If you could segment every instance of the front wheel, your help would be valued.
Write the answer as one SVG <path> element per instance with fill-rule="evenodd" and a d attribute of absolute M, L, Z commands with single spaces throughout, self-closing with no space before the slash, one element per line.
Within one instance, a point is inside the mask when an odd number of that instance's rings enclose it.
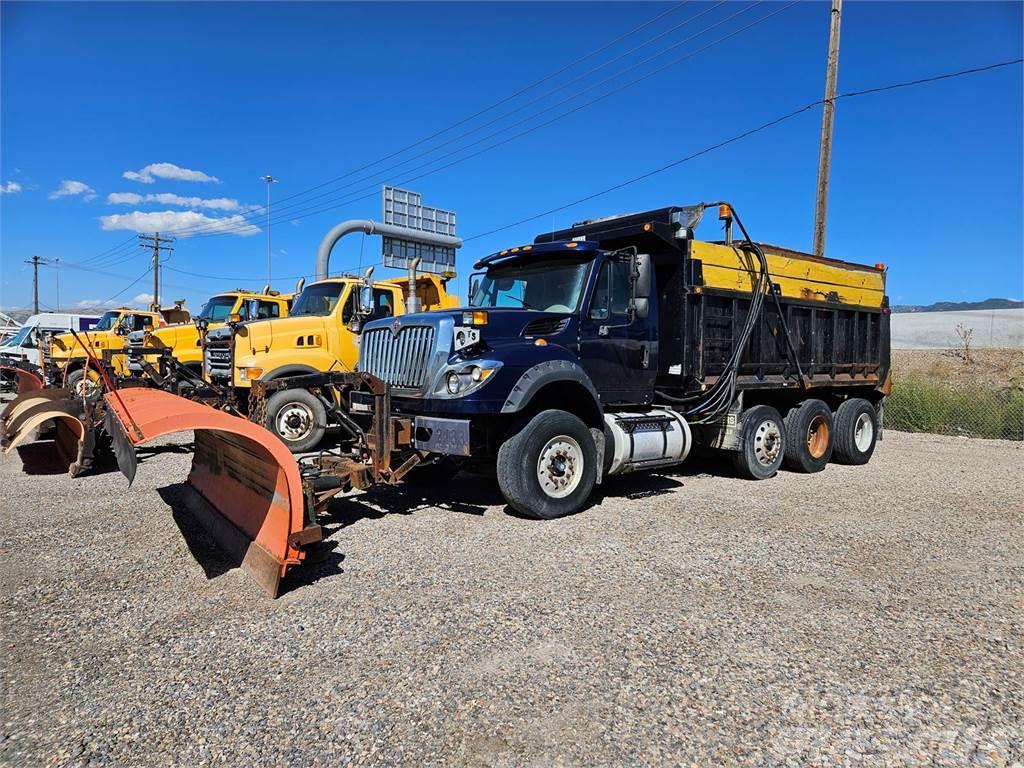
<path fill-rule="evenodd" d="M 497 455 L 497 477 L 499 486 L 508 504 L 522 514 L 539 519 L 552 519 L 572 514 L 583 508 L 596 482 L 596 448 L 590 430 L 578 417 L 564 411 L 546 410 L 536 415 L 517 433 L 502 444 Z"/>
<path fill-rule="evenodd" d="M 102 390 L 102 380 L 98 372 L 91 368 L 87 372 L 82 367 L 68 374 L 67 381 L 67 387 L 76 398 L 91 397 Z"/>
<path fill-rule="evenodd" d="M 326 430 L 326 409 L 316 396 L 304 389 L 290 389 L 275 393 L 267 401 L 266 413 L 267 417 L 266 427 L 280 438 L 292 453 L 300 453 L 312 450 L 321 442 Z"/>

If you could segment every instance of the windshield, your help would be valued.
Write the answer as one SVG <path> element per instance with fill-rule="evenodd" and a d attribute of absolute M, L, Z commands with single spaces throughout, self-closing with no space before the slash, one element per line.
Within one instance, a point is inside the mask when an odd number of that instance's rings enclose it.
<path fill-rule="evenodd" d="M 338 282 L 317 283 L 306 287 L 295 301 L 290 313 L 291 316 L 326 316 L 332 313 L 344 288 L 344 283 Z"/>
<path fill-rule="evenodd" d="M 23 326 L 15 335 L 2 344 L 2 346 L 18 347 L 22 345 L 33 328 L 29 326 Z"/>
<path fill-rule="evenodd" d="M 116 311 L 110 311 L 103 314 L 99 321 L 96 325 L 93 330 L 102 331 L 107 331 L 112 329 L 116 326 L 120 316 L 120 313 Z"/>
<path fill-rule="evenodd" d="M 547 260 L 495 266 L 489 269 L 481 280 L 470 301 L 471 306 L 488 307 L 517 307 L 533 310 L 568 313 L 575 310 L 584 286 L 590 261 L 577 258 L 557 258 Z"/>
<path fill-rule="evenodd" d="M 208 301 L 203 307 L 200 313 L 200 317 L 211 322 L 222 322 L 226 321 L 237 300 L 232 296 L 215 296 Z"/>

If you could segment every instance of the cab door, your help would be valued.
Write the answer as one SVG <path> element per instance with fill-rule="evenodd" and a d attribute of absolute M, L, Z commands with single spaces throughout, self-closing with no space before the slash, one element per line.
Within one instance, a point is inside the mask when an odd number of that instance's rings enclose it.
<path fill-rule="evenodd" d="M 634 264 L 630 254 L 610 256 L 601 264 L 587 308 L 581 320 L 580 345 L 580 361 L 596 387 L 603 405 L 650 403 L 656 366 L 654 358 L 656 347 L 650 319 L 635 318 L 631 310 Z"/>

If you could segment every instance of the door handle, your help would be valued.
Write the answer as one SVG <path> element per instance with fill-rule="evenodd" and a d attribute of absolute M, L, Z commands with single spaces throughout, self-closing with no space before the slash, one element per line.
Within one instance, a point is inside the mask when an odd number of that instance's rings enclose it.
<path fill-rule="evenodd" d="M 650 359 L 649 348 L 644 344 L 641 348 L 641 362 L 642 368 L 646 369 L 649 367 Z"/>

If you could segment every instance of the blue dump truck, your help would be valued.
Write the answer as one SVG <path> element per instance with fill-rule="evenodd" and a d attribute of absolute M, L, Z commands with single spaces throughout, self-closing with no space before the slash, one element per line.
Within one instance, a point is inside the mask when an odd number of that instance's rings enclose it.
<path fill-rule="evenodd" d="M 715 202 L 591 220 L 479 259 L 466 307 L 379 317 L 369 276 L 350 293 L 349 329 L 360 333 L 358 367 L 253 381 L 243 419 L 224 406 L 151 388 L 118 388 L 92 399 L 69 398 L 64 391 L 22 394 L 2 413 L 0 437 L 9 450 L 24 442 L 45 419 L 57 423 L 57 444 L 73 475 L 89 465 L 93 431 L 107 432 L 119 465 L 130 479 L 136 474 L 136 448 L 172 433 L 193 432 L 195 449 L 188 482 L 208 503 L 194 507 L 201 522 L 274 595 L 282 578 L 324 534 L 316 520 L 336 495 L 381 484 L 445 482 L 462 469 L 494 475 L 507 502 L 522 514 L 548 520 L 583 510 L 594 488 L 616 474 L 670 467 L 684 461 L 695 448 L 728 456 L 741 477 L 768 479 L 785 464 L 794 471 L 819 472 L 831 461 L 866 464 L 881 436 L 884 399 L 890 388 L 889 314 L 884 265 L 867 266 L 813 256 L 752 240 L 732 206 Z M 340 440 L 298 458 L 265 427 L 269 402 L 301 396 L 340 431 Z M 721 243 L 695 239 L 700 218 L 715 208 L 725 228 Z"/>
<path fill-rule="evenodd" d="M 443 482 L 461 469 L 494 472 L 507 503 L 525 515 L 552 519 L 581 510 L 595 486 L 611 475 L 679 464 L 695 445 L 729 454 L 738 474 L 753 479 L 767 479 L 785 464 L 796 471 L 819 472 L 831 459 L 850 464 L 867 463 L 881 434 L 883 402 L 889 387 L 889 315 L 884 265 L 865 266 L 821 258 L 753 241 L 728 203 L 662 209 L 587 221 L 479 259 L 471 283 L 470 307 L 371 321 L 362 330 L 359 369 L 388 385 L 388 413 L 408 428 L 410 448 L 420 456 L 406 474 L 408 482 Z M 708 208 L 717 208 L 726 230 L 725 242 L 695 241 L 694 230 Z M 352 393 L 352 412 L 371 410 L 367 394 Z M 743 239 L 732 240 L 734 224 L 743 231 Z"/>

